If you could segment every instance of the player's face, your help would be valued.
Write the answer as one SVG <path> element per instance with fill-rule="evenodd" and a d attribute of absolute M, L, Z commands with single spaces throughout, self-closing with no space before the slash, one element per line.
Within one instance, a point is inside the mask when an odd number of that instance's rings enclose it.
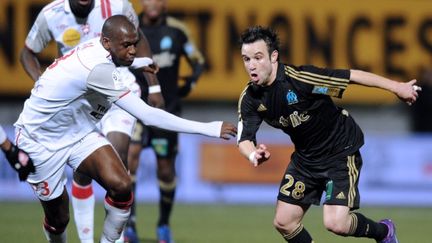
<path fill-rule="evenodd" d="M 94 0 L 69 0 L 69 3 L 73 13 L 77 16 L 83 18 L 87 17 L 88 15 L 91 11 L 93 7 Z"/>
<path fill-rule="evenodd" d="M 104 45 L 107 45 L 108 49 L 111 54 L 113 62 L 118 66 L 130 66 L 132 63 L 136 55 L 136 47 L 139 40 L 139 36 L 136 30 L 129 30 L 121 29 L 119 31 L 119 35 L 111 39 L 104 37 Z"/>
<path fill-rule="evenodd" d="M 152 19 L 156 19 L 158 18 L 165 12 L 166 8 L 167 1 L 165 0 L 141 0 L 141 1 L 143 8 L 144 13 L 148 18 Z"/>
<path fill-rule="evenodd" d="M 271 78 L 273 72 L 273 68 L 272 64 L 275 60 L 274 55 L 270 56 L 268 50 L 266 43 L 262 39 L 252 43 L 243 43 L 241 50 L 242 57 L 244 64 L 246 70 L 249 75 L 250 80 L 254 83 L 261 86 L 265 86 L 269 85 L 274 81 Z"/>

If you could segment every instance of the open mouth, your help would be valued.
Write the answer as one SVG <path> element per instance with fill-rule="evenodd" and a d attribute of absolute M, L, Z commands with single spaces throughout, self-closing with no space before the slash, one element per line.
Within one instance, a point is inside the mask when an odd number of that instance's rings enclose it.
<path fill-rule="evenodd" d="M 251 73 L 250 76 L 252 80 L 257 80 L 258 79 L 258 75 L 255 73 Z"/>

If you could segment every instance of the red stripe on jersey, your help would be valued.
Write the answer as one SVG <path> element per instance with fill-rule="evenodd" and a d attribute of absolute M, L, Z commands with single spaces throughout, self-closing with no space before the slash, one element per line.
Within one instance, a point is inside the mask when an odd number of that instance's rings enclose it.
<path fill-rule="evenodd" d="M 72 186 L 72 194 L 75 198 L 82 199 L 86 199 L 93 195 L 92 185 L 91 184 L 87 186 L 81 186 L 77 184 L 77 183 L 73 181 Z"/>
<path fill-rule="evenodd" d="M 106 0 L 106 7 L 107 17 L 110 17 L 112 14 L 110 3 L 110 0 Z"/>
<path fill-rule="evenodd" d="M 106 10 L 105 5 L 105 0 L 101 0 L 101 8 L 102 16 L 104 19 L 107 18 Z"/>
<path fill-rule="evenodd" d="M 123 94 L 119 96 L 119 99 L 123 97 L 131 92 L 129 89 L 128 91 L 127 91 Z"/>

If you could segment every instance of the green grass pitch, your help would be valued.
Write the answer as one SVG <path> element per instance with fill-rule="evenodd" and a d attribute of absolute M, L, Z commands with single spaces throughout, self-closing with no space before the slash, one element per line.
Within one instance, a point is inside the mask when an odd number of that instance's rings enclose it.
<path fill-rule="evenodd" d="M 273 228 L 272 223 L 274 209 L 273 205 L 233 205 L 211 204 L 206 205 L 184 204 L 176 204 L 171 221 L 171 225 L 176 243 L 255 243 L 284 242 Z M 38 203 L 0 202 L 0 242 L 33 243 L 46 243 L 42 230 L 42 209 Z M 376 220 L 387 217 L 391 218 L 396 222 L 399 241 L 403 243 L 425 243 L 432 242 L 429 234 L 432 230 L 432 208 L 364 208 L 359 211 Z M 328 243 L 373 242 L 373 240 L 349 238 L 337 236 L 325 230 L 322 224 L 322 207 L 311 207 L 305 218 L 304 223 L 308 230 L 313 236 L 315 243 Z M 155 227 L 158 209 L 155 204 L 139 204 L 137 209 L 138 215 L 138 231 L 141 243 L 156 243 L 155 234 Z M 96 237 L 98 238 L 102 229 L 102 225 L 104 214 L 103 205 L 99 203 L 96 207 L 95 225 Z M 70 243 L 79 242 L 76 233 L 71 210 L 71 220 L 68 227 L 68 238 Z"/>

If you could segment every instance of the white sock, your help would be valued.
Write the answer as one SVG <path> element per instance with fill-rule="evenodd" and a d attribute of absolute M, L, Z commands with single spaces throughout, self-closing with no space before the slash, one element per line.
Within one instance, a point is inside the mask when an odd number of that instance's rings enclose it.
<path fill-rule="evenodd" d="M 87 186 L 81 186 L 73 182 L 72 187 L 72 203 L 74 215 L 74 218 L 79 238 L 82 243 L 94 243 L 94 215 L 95 197 L 93 193 L 92 186 L 91 184 Z"/>
<path fill-rule="evenodd" d="M 60 234 L 56 234 L 52 233 L 45 228 L 45 226 L 43 226 L 43 230 L 47 240 L 48 240 L 49 243 L 67 243 L 67 232 L 66 230 L 64 231 Z"/>
<path fill-rule="evenodd" d="M 106 215 L 104 223 L 103 232 L 100 243 L 110 243 L 114 242 L 120 238 L 121 234 L 124 229 L 130 214 L 130 206 L 133 199 L 132 195 L 130 202 L 116 202 L 112 201 L 109 197 L 106 197 L 104 201 L 104 206 L 106 211 Z"/>
<path fill-rule="evenodd" d="M 116 243 L 124 243 L 124 232 L 126 228 L 127 227 L 124 227 L 122 232 L 121 233 L 120 238 L 119 239 L 114 242 Z"/>

